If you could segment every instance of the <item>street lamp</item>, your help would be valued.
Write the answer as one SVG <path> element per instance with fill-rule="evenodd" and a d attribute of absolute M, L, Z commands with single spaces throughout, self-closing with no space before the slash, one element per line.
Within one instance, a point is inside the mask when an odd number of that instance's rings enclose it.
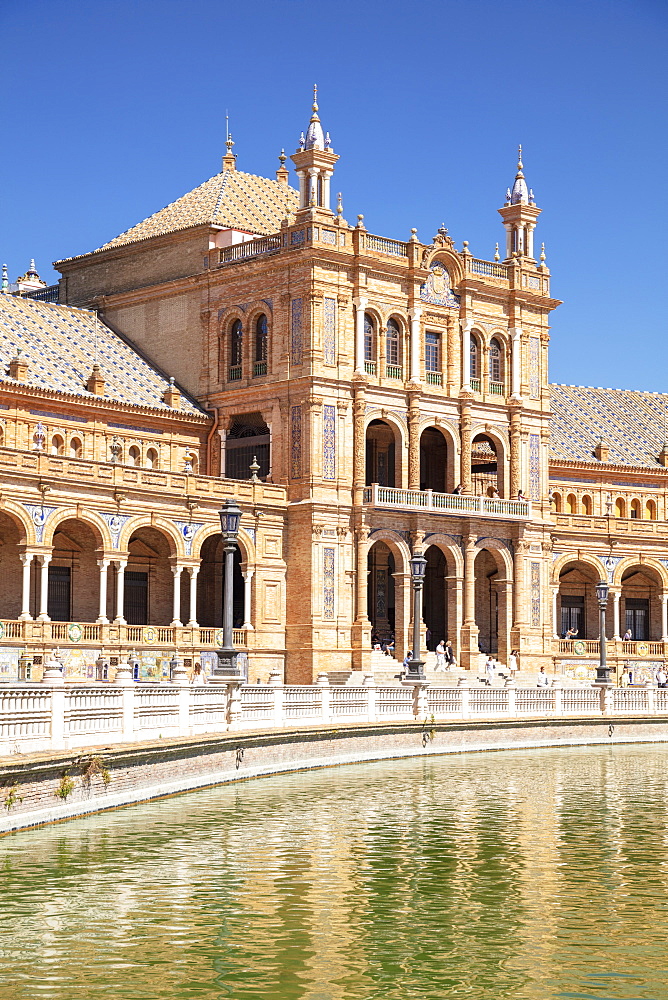
<path fill-rule="evenodd" d="M 241 511 L 234 499 L 226 499 L 223 507 L 220 512 L 221 529 L 224 543 L 223 630 L 223 645 L 218 651 L 218 664 L 212 671 L 214 675 L 238 676 L 237 654 L 233 645 L 233 560 L 237 542 Z"/>
<path fill-rule="evenodd" d="M 413 658 L 408 662 L 407 679 L 424 680 L 423 666 L 424 662 L 420 658 L 421 596 L 425 575 L 427 560 L 420 552 L 412 556 L 410 560 L 411 576 L 413 587 L 413 644 L 412 648 Z"/>
<path fill-rule="evenodd" d="M 597 669 L 597 673 L 595 684 L 600 685 L 610 685 L 609 669 L 607 665 L 606 634 L 606 610 L 609 591 L 609 587 L 607 581 L 600 581 L 596 586 L 596 595 L 599 606 L 599 617 L 600 621 L 599 634 L 599 663 Z"/>

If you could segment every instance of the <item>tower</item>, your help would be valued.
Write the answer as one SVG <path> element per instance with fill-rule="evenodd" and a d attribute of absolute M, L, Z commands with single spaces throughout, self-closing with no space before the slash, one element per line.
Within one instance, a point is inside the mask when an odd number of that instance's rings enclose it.
<path fill-rule="evenodd" d="M 536 207 L 532 189 L 528 189 L 523 173 L 522 150 L 521 144 L 518 148 L 518 157 L 517 172 L 512 189 L 507 189 L 505 205 L 498 210 L 503 220 L 506 233 L 506 251 L 505 260 L 509 261 L 516 255 L 534 260 L 533 235 L 536 223 L 541 210 Z"/>
<path fill-rule="evenodd" d="M 332 151 L 329 133 L 324 133 L 318 114 L 317 87 L 314 85 L 314 96 L 312 114 L 306 134 L 301 134 L 299 147 L 291 157 L 299 179 L 299 209 L 297 215 L 298 220 L 305 218 L 316 218 L 320 215 L 324 215 L 326 220 L 330 220 L 333 213 L 330 208 L 330 182 L 335 164 L 339 157 Z"/>

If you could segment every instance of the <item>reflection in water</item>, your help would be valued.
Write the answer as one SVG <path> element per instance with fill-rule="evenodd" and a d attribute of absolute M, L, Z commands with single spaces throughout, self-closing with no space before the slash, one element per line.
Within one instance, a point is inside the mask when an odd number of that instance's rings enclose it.
<path fill-rule="evenodd" d="M 3 917 L 0 927 L 0 995 L 3 999 L 152 998 L 223 1000 L 435 1000 L 442 997 L 469 997 L 473 1000 L 667 1000 L 668 978 L 665 944 L 668 747 L 642 746 L 477 754 L 373 764 L 268 779 L 211 790 L 0 839 Z"/>

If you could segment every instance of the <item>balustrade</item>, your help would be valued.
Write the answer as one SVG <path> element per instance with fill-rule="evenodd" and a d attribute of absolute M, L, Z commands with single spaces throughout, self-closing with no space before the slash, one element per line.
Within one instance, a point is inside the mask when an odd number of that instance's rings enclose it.
<path fill-rule="evenodd" d="M 509 518 L 529 518 L 531 514 L 531 501 L 508 500 L 479 496 L 467 496 L 459 494 L 449 494 L 426 491 L 399 489 L 374 485 L 365 489 L 362 501 L 374 506 L 429 510 L 441 513 L 467 513 L 485 516 Z"/>

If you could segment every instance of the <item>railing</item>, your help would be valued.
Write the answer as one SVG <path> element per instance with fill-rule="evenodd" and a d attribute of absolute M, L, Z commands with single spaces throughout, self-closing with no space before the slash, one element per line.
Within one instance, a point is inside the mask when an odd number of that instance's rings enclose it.
<path fill-rule="evenodd" d="M 426 371 L 426 380 L 427 384 L 442 386 L 442 373 L 434 371 Z"/>
<path fill-rule="evenodd" d="M 425 732 L 439 720 L 549 719 L 560 717 L 668 716 L 668 691 L 650 686 L 629 688 L 563 687 L 557 678 L 549 688 L 523 689 L 510 685 L 503 688 L 472 687 L 466 682 L 457 687 L 432 687 L 427 685 L 377 686 L 369 676 L 361 686 L 330 685 L 323 674 L 315 685 L 284 686 L 275 674 L 268 684 L 246 685 L 234 681 L 198 686 L 176 683 L 146 685 L 125 681 L 110 685 L 92 683 L 69 688 L 36 685 L 0 686 L 0 754 L 103 745 L 164 737 L 182 737 L 242 728 L 270 730 L 283 726 L 335 724 L 343 722 L 421 722 Z"/>
<path fill-rule="evenodd" d="M 234 245 L 233 246 L 221 249 L 219 259 L 220 263 L 225 263 L 259 255 L 280 250 L 282 246 L 282 239 L 280 234 L 278 234 Z"/>
<path fill-rule="evenodd" d="M 505 387 L 504 383 L 500 382 L 489 382 L 489 390 L 490 394 L 502 396 L 506 395 L 505 394 Z"/>
<path fill-rule="evenodd" d="M 558 652 L 573 655 L 599 655 L 599 640 L 570 640 L 560 639 L 558 642 Z"/>
<path fill-rule="evenodd" d="M 430 491 L 407 490 L 385 487 L 375 484 L 364 489 L 364 502 L 377 507 L 388 507 L 429 510 L 439 513 L 466 513 L 486 516 L 510 518 L 529 518 L 531 514 L 531 503 L 527 501 L 496 499 L 483 496 L 467 496 L 459 494 L 447 494 Z"/>
<path fill-rule="evenodd" d="M 256 361 L 253 366 L 253 376 L 256 377 L 265 376 L 267 373 L 267 361 Z"/>
<path fill-rule="evenodd" d="M 490 262 L 484 260 L 472 258 L 468 258 L 468 265 L 467 270 L 471 273 L 477 274 L 489 277 L 499 278 L 508 281 L 508 274 L 506 265 Z"/>
<path fill-rule="evenodd" d="M 391 256 L 396 256 L 403 257 L 407 256 L 407 244 L 402 242 L 367 234 L 365 237 L 365 249 Z"/>
<path fill-rule="evenodd" d="M 377 371 L 377 367 L 376 362 L 370 361 L 364 361 L 364 367 L 365 373 L 370 375 L 375 376 Z"/>
<path fill-rule="evenodd" d="M 59 285 L 56 284 L 30 292 L 23 293 L 22 297 L 38 301 L 55 303 L 59 303 Z"/>
<path fill-rule="evenodd" d="M 242 365 L 236 365 L 231 367 L 230 366 L 228 381 L 236 381 L 241 380 L 242 376 Z"/>
<path fill-rule="evenodd" d="M 403 377 L 403 371 L 402 366 L 394 365 L 387 364 L 385 373 L 387 378 L 398 380 L 401 380 Z"/>
<path fill-rule="evenodd" d="M 482 392 L 481 391 L 481 380 L 478 378 L 471 378 L 470 383 L 471 391 L 478 393 Z"/>

